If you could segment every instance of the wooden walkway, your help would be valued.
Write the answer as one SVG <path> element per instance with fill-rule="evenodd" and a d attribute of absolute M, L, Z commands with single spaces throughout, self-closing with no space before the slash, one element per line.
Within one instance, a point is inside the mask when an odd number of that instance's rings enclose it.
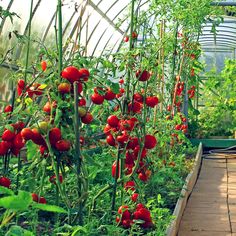
<path fill-rule="evenodd" d="M 236 236 L 236 159 L 231 158 L 223 159 L 218 158 L 214 159 L 203 159 L 200 175 L 189 199 L 181 221 L 178 236 Z"/>

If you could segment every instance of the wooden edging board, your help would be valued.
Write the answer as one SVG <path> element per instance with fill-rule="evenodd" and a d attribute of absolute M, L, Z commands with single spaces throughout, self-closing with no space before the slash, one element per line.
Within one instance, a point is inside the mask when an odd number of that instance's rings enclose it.
<path fill-rule="evenodd" d="M 166 234 L 168 236 L 176 236 L 178 232 L 179 227 L 182 216 L 187 203 L 188 198 L 192 191 L 197 179 L 201 163 L 203 150 L 202 143 L 200 143 L 198 149 L 195 159 L 193 168 L 186 178 L 185 183 L 183 187 L 181 192 L 181 196 L 178 200 L 174 210 L 173 215 L 175 218 L 167 229 Z"/>

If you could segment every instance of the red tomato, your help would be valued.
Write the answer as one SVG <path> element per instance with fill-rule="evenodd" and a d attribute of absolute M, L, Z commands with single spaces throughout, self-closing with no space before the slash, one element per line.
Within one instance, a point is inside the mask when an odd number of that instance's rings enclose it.
<path fill-rule="evenodd" d="M 145 136 L 145 142 L 144 147 L 148 149 L 152 149 L 156 146 L 157 142 L 156 138 L 152 135 L 149 135 L 149 134 Z"/>
<path fill-rule="evenodd" d="M 46 199 L 44 197 L 40 197 L 39 202 L 39 203 L 44 204 L 46 204 Z"/>
<path fill-rule="evenodd" d="M 175 130 L 181 130 L 181 127 L 183 127 L 179 124 L 178 123 L 175 127 Z"/>
<path fill-rule="evenodd" d="M 86 124 L 90 124 L 93 120 L 93 117 L 91 113 L 90 112 L 86 112 L 88 113 L 83 117 L 81 119 L 82 123 Z"/>
<path fill-rule="evenodd" d="M 80 94 L 83 90 L 83 84 L 81 83 L 77 83 L 78 85 L 78 93 Z"/>
<path fill-rule="evenodd" d="M 129 36 L 125 36 L 123 39 L 124 42 L 128 42 L 129 40 Z"/>
<path fill-rule="evenodd" d="M 118 126 L 119 122 L 119 121 L 118 117 L 114 115 L 110 115 L 107 119 L 107 123 L 112 127 L 114 127 L 114 128 Z"/>
<path fill-rule="evenodd" d="M 45 157 L 46 157 L 48 153 L 46 152 L 48 152 L 48 148 L 45 146 L 41 145 L 39 148 L 40 154 Z"/>
<path fill-rule="evenodd" d="M 104 97 L 101 95 L 97 93 L 93 93 L 95 94 L 91 95 L 91 99 L 94 104 L 101 105 L 104 101 Z"/>
<path fill-rule="evenodd" d="M 106 100 L 112 100 L 116 98 L 116 94 L 109 88 L 109 90 L 108 88 L 105 94 L 104 97 Z"/>
<path fill-rule="evenodd" d="M 9 178 L 5 177 L 0 177 L 0 186 L 2 186 L 8 188 L 9 188 L 11 184 L 11 180 Z"/>
<path fill-rule="evenodd" d="M 119 82 L 120 84 L 124 84 L 124 79 L 120 79 Z"/>
<path fill-rule="evenodd" d="M 138 138 L 137 137 L 133 137 L 132 139 L 131 137 L 127 146 L 127 148 L 134 149 L 135 149 L 135 147 L 139 145 Z"/>
<path fill-rule="evenodd" d="M 36 193 L 32 193 L 31 196 L 32 196 L 32 200 L 36 202 L 38 202 L 39 201 L 38 196 Z"/>
<path fill-rule="evenodd" d="M 134 191 L 135 189 L 135 182 L 133 181 L 129 181 L 125 183 L 124 187 L 127 192 L 129 190 Z"/>
<path fill-rule="evenodd" d="M 114 163 L 113 161 L 112 168 L 112 177 L 115 178 L 116 174 L 116 169 L 117 165 L 116 160 Z M 120 166 L 118 166 L 118 179 L 120 176 Z"/>
<path fill-rule="evenodd" d="M 58 85 L 58 89 L 59 93 L 63 94 L 70 93 L 71 87 L 71 85 L 67 83 L 61 83 Z"/>
<path fill-rule="evenodd" d="M 122 131 L 122 134 L 117 136 L 116 140 L 118 140 L 116 141 L 122 144 L 126 143 L 127 142 L 129 137 L 126 131 Z"/>
<path fill-rule="evenodd" d="M 14 148 L 19 149 L 23 148 L 25 144 L 25 140 L 22 138 L 21 133 L 17 133 L 19 134 L 16 134 L 14 138 L 13 143 Z"/>
<path fill-rule="evenodd" d="M 140 112 L 142 108 L 142 104 L 138 102 L 134 101 L 133 104 L 131 103 L 128 104 L 128 111 L 131 112 L 132 111 L 134 113 L 140 113 Z"/>
<path fill-rule="evenodd" d="M 62 152 L 69 151 L 69 150 L 71 146 L 70 142 L 67 140 L 60 140 L 56 142 L 55 146 L 57 150 Z"/>
<path fill-rule="evenodd" d="M 5 114 L 6 113 L 9 113 L 13 111 L 13 109 L 11 105 L 7 105 L 4 109 Z"/>
<path fill-rule="evenodd" d="M 37 128 L 33 128 L 32 130 L 33 134 L 32 140 L 35 144 L 39 145 L 43 145 L 46 146 L 46 145 L 45 141 L 43 137 L 39 132 Z"/>
<path fill-rule="evenodd" d="M 89 75 L 90 77 L 90 71 L 89 73 L 88 69 L 84 68 L 81 68 L 79 71 L 79 72 L 81 75 L 80 79 L 84 81 L 84 82 L 88 81 Z"/>
<path fill-rule="evenodd" d="M 25 81 L 23 79 L 19 79 L 21 80 L 18 80 L 18 87 L 23 90 L 25 87 Z"/>
<path fill-rule="evenodd" d="M 143 102 L 143 96 L 139 93 L 135 93 L 133 96 L 134 100 L 141 103 Z"/>
<path fill-rule="evenodd" d="M 139 194 L 138 193 L 134 193 L 133 195 L 132 193 L 131 199 L 133 202 L 137 202 L 137 198 L 138 200 Z"/>
<path fill-rule="evenodd" d="M 49 140 L 51 145 L 54 146 L 55 146 L 56 143 L 60 140 L 61 140 L 62 136 L 61 131 L 59 128 L 55 127 L 56 128 L 52 128 L 49 132 Z"/>
<path fill-rule="evenodd" d="M 158 104 L 158 98 L 155 96 L 149 96 L 151 97 L 147 97 L 146 100 L 146 105 L 153 108 Z"/>
<path fill-rule="evenodd" d="M 116 142 L 114 138 L 111 134 L 109 134 L 106 139 L 106 142 L 111 146 L 115 146 L 116 144 Z"/>
<path fill-rule="evenodd" d="M 139 36 L 138 35 L 137 32 L 133 31 L 135 32 L 132 32 L 132 38 L 135 39 Z"/>
<path fill-rule="evenodd" d="M 15 133 L 10 130 L 6 129 L 3 133 L 2 136 L 2 140 L 5 141 L 12 141 L 14 139 L 15 135 Z"/>
<path fill-rule="evenodd" d="M 21 132 L 21 135 L 24 140 L 28 140 L 32 139 L 34 134 L 33 133 L 31 129 L 29 128 L 23 128 Z"/>
<path fill-rule="evenodd" d="M 125 93 L 125 89 L 124 88 L 120 88 L 119 91 L 121 94 Z"/>
<path fill-rule="evenodd" d="M 146 182 L 148 179 L 148 177 L 145 173 L 141 172 L 140 172 L 138 176 L 138 177 L 141 181 Z"/>
<path fill-rule="evenodd" d="M 47 68 L 47 62 L 45 61 L 41 61 L 41 67 L 42 71 L 45 71 Z"/>
<path fill-rule="evenodd" d="M 72 83 L 76 81 L 79 81 L 82 75 L 79 70 L 76 67 L 72 66 L 68 66 L 70 67 L 66 67 L 61 73 L 62 78 L 64 78 L 68 80 L 68 81 Z"/>
<path fill-rule="evenodd" d="M 82 97 L 79 101 L 79 104 L 77 105 L 81 106 L 85 106 L 86 104 L 86 100 L 83 98 Z"/>
<path fill-rule="evenodd" d="M 143 71 L 139 70 L 136 72 L 136 79 L 137 77 L 139 81 L 145 81 L 149 80 L 151 76 L 150 72 L 149 72 L 146 70 Z"/>

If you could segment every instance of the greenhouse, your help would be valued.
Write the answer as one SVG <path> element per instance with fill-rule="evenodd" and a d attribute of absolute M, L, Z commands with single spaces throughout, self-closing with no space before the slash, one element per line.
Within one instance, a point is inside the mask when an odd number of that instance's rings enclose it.
<path fill-rule="evenodd" d="M 236 236 L 236 0 L 59 0 L 0 0 L 0 236 L 140 236 Z"/>

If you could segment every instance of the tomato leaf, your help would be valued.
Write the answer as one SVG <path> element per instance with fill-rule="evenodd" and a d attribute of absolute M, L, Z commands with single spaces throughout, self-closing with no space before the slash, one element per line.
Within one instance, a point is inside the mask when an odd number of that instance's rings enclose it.
<path fill-rule="evenodd" d="M 6 232 L 6 236 L 33 236 L 35 235 L 31 232 L 22 228 L 19 226 L 13 225 L 15 226 L 11 226 L 11 227 L 7 233 Z"/>
<path fill-rule="evenodd" d="M 63 213 L 67 214 L 67 211 L 62 208 L 58 206 L 45 204 L 35 203 L 33 203 L 32 206 L 33 208 L 38 209 L 45 211 L 60 213 Z"/>
<path fill-rule="evenodd" d="M 13 191 L 7 188 L 0 186 L 0 194 L 10 195 L 14 195 Z"/>
<path fill-rule="evenodd" d="M 32 201 L 31 193 L 23 191 L 19 191 L 19 194 L 17 195 L 12 196 L 4 197 L 0 199 L 0 206 L 7 209 L 10 209 L 18 211 L 22 211 L 27 210 L 27 209 Z"/>

